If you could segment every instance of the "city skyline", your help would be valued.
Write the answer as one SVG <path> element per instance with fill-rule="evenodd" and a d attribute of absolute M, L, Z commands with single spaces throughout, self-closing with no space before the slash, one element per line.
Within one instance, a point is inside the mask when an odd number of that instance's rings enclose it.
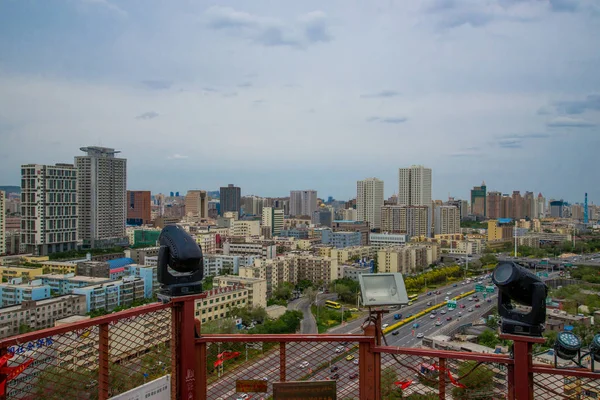
<path fill-rule="evenodd" d="M 59 1 L 53 2 L 1 2 L 0 7 L 0 84 L 5 95 L 0 98 L 0 183 L 18 184 L 20 164 L 37 163 L 48 165 L 69 161 L 79 146 L 109 146 L 121 150 L 129 162 L 130 190 L 150 190 L 154 193 L 201 188 L 214 190 L 230 182 L 238 182 L 244 192 L 278 197 L 295 188 L 313 188 L 326 197 L 351 198 L 356 181 L 373 175 L 387 184 L 386 197 L 393 194 L 397 168 L 422 163 L 433 170 L 433 198 L 468 198 L 470 188 L 485 179 L 490 190 L 543 192 L 544 196 L 582 202 L 585 191 L 596 204 L 600 202 L 600 190 L 593 175 L 596 149 L 600 148 L 600 61 L 595 57 L 600 29 L 598 3 L 592 0 L 456 2 L 429 1 L 354 5 L 310 1 L 294 4 L 228 2 L 218 6 L 201 1 L 172 6 L 158 1 Z"/>

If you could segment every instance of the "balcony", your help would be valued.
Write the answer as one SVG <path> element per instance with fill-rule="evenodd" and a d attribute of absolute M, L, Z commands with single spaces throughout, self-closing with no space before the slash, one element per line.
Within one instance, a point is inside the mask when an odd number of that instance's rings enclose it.
<path fill-rule="evenodd" d="M 531 343 L 515 336 L 514 356 L 465 352 L 384 346 L 376 336 L 374 325 L 366 326 L 363 334 L 339 335 L 202 335 L 200 322 L 194 318 L 194 300 L 204 296 L 189 297 L 167 304 L 156 303 L 93 319 L 0 340 L 0 354 L 13 354 L 8 366 L 26 365 L 23 372 L 8 380 L 4 397 L 0 393 L 0 399 L 107 399 L 169 374 L 172 399 L 237 399 L 236 383 L 245 380 L 265 382 L 266 393 L 250 393 L 253 399 L 273 397 L 273 382 L 334 380 L 338 399 L 575 399 L 597 398 L 600 389 L 600 374 L 583 369 L 560 369 L 532 364 Z"/>

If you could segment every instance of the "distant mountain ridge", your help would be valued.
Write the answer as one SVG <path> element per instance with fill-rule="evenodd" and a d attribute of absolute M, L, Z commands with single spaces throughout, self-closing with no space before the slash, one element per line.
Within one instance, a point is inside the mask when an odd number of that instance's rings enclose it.
<path fill-rule="evenodd" d="M 21 193 L 21 189 L 20 186 L 0 186 L 0 191 L 3 191 L 8 194 L 9 193 L 15 193 L 19 194 Z"/>

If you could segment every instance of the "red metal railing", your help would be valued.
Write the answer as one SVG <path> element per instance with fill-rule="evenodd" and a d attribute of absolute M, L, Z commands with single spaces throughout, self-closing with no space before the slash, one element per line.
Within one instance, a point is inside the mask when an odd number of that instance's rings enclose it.
<path fill-rule="evenodd" d="M 237 399 L 236 384 L 237 380 L 264 380 L 267 392 L 251 393 L 253 400 L 272 396 L 272 382 L 336 380 L 338 399 L 535 399 L 574 399 L 597 398 L 600 391 L 600 375 L 587 370 L 561 369 L 532 364 L 531 346 L 536 339 L 508 336 L 503 338 L 514 340 L 514 356 L 414 348 L 382 346 L 373 325 L 368 325 L 362 335 L 201 335 L 200 323 L 194 319 L 194 300 L 203 296 L 181 298 L 170 304 L 153 304 L 93 319 L 0 340 L 0 355 L 13 354 L 7 366 L 14 367 L 33 360 L 20 374 L 7 382 L 7 370 L 0 369 L 0 384 L 6 383 L 6 399 L 107 399 L 164 375 L 171 374 L 171 398 L 176 399 Z"/>

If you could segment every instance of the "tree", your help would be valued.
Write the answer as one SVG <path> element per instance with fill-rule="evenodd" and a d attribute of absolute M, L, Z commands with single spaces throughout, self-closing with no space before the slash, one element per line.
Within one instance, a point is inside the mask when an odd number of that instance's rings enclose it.
<path fill-rule="evenodd" d="M 478 338 L 478 342 L 479 344 L 487 347 L 494 348 L 500 343 L 500 341 L 497 336 L 493 331 L 487 330 L 480 334 Z"/>
<path fill-rule="evenodd" d="M 395 382 L 399 379 L 395 369 L 391 367 L 386 367 L 381 371 L 380 384 L 381 395 L 382 399 L 402 399 L 402 391 L 396 387 Z"/>
<path fill-rule="evenodd" d="M 300 280 L 296 286 L 296 290 L 298 290 L 301 292 L 305 291 L 308 288 L 312 288 L 314 287 L 313 283 L 309 280 L 303 279 L 304 280 Z"/>
<path fill-rule="evenodd" d="M 475 398 L 483 398 L 493 393 L 494 381 L 493 383 L 494 372 L 484 365 L 480 365 L 473 369 L 476 365 L 476 362 L 472 361 L 465 361 L 460 364 L 458 368 L 458 376 L 454 378 L 467 387 L 463 388 L 457 387 L 453 388 L 452 393 L 453 398 L 458 399 Z"/>
<path fill-rule="evenodd" d="M 25 333 L 32 332 L 35 330 L 28 325 L 29 324 L 21 323 L 19 327 L 19 334 L 23 334 Z"/>
<path fill-rule="evenodd" d="M 288 300 L 292 297 L 292 292 L 294 289 L 294 285 L 288 282 L 285 282 L 277 286 L 273 292 L 273 297 L 277 299 Z"/>
<path fill-rule="evenodd" d="M 201 324 L 201 332 L 204 334 L 224 334 L 237 333 L 238 330 L 233 319 L 229 318 L 225 318 L 227 319 L 222 319 L 211 321 L 206 322 Z"/>
<path fill-rule="evenodd" d="M 493 264 L 497 264 L 498 262 L 498 260 L 496 256 L 492 254 L 484 254 L 480 259 L 481 263 L 484 265 Z"/>
<path fill-rule="evenodd" d="M 310 287 L 309 287 L 304 290 L 304 295 L 309 299 L 309 303 L 311 304 L 315 302 L 318 293 L 314 288 Z"/>
<path fill-rule="evenodd" d="M 212 276 L 205 276 L 202 282 L 202 289 L 206 291 L 209 290 L 211 290 L 213 287 L 213 281 L 214 277 Z"/>
<path fill-rule="evenodd" d="M 93 400 L 97 399 L 97 390 L 93 390 L 97 387 L 97 379 L 98 377 L 97 370 L 89 370 L 80 368 L 68 372 L 63 369 L 53 367 L 42 369 L 39 374 L 35 383 L 32 394 L 41 399 L 50 400 L 81 399 L 83 398 Z M 90 397 L 86 396 L 82 398 L 82 394 L 89 393 Z"/>

